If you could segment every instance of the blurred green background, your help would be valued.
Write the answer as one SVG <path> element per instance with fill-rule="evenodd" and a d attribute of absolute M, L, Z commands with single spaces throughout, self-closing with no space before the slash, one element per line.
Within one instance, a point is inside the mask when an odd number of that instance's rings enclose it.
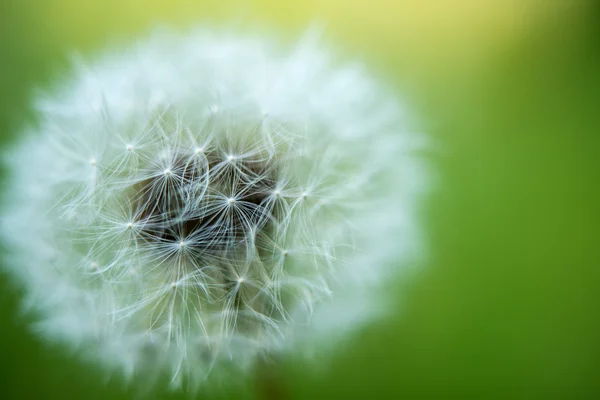
<path fill-rule="evenodd" d="M 429 242 L 428 256 L 416 277 L 396 287 L 398 314 L 357 334 L 340 347 L 332 361 L 317 369 L 290 358 L 282 366 L 281 381 L 291 399 L 407 398 L 600 399 L 600 247 L 598 242 L 600 215 L 600 9 L 594 1 L 426 0 L 419 1 L 367 0 L 285 2 L 274 0 L 247 2 L 153 1 L 1 0 L 0 11 L 0 139 L 3 146 L 16 139 L 31 112 L 28 107 L 36 89 L 48 87 L 52 79 L 68 71 L 68 53 L 76 50 L 89 55 L 111 43 L 145 34 L 157 24 L 184 29 L 195 24 L 275 30 L 292 39 L 315 20 L 325 24 L 327 41 L 339 44 L 341 53 L 364 61 L 405 96 L 423 130 L 431 135 L 436 146 L 425 154 L 435 171 L 435 188 L 424 207 L 422 216 Z M 18 314 L 19 293 L 0 274 L 0 399 L 89 399 L 130 398 L 136 394 L 116 378 L 105 382 L 103 372 L 54 345 L 41 343 L 26 327 L 27 319 Z M 257 394 L 251 390 L 221 393 L 220 398 L 253 398 Z M 187 398 L 186 394 L 152 391 L 157 398 Z"/>

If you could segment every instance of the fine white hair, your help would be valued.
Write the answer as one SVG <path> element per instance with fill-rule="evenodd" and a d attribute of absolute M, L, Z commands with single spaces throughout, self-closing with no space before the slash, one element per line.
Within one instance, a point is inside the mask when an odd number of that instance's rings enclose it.
<path fill-rule="evenodd" d="M 427 185 L 426 172 L 418 153 L 424 142 L 423 136 L 410 131 L 401 105 L 390 89 L 371 78 L 361 65 L 338 62 L 314 35 L 308 34 L 288 50 L 263 37 L 219 34 L 200 29 L 186 34 L 158 33 L 128 48 L 103 53 L 91 63 L 77 62 L 70 76 L 36 101 L 37 124 L 5 157 L 11 180 L 4 190 L 3 241 L 8 250 L 4 263 L 26 292 L 25 304 L 38 314 L 37 333 L 65 345 L 87 348 L 94 360 L 130 375 L 147 372 L 170 374 L 176 387 L 185 382 L 198 385 L 226 364 L 247 371 L 261 356 L 311 346 L 345 333 L 382 314 L 394 293 L 384 293 L 382 286 L 410 265 L 421 243 L 417 222 L 418 196 Z"/>

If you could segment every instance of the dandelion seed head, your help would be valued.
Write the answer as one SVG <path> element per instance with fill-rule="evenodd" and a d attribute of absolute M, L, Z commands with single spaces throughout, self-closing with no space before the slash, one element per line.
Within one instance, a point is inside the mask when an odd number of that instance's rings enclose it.
<path fill-rule="evenodd" d="M 428 179 L 417 153 L 425 141 L 407 128 L 402 107 L 393 94 L 357 64 L 339 64 L 312 34 L 287 51 L 265 38 L 221 36 L 198 30 L 185 35 L 156 35 L 125 51 L 108 52 L 84 67 L 75 68 L 71 77 L 36 103 L 41 123 L 9 156 L 10 185 L 4 194 L 3 240 L 12 251 L 6 264 L 22 285 L 40 317 L 39 334 L 70 345 L 89 344 L 99 362 L 127 373 L 171 373 L 173 385 L 202 385 L 207 378 L 231 365 L 246 372 L 262 357 L 329 342 L 382 314 L 381 285 L 405 267 L 422 244 L 415 218 L 418 201 Z M 87 162 L 95 169 L 81 168 Z"/>

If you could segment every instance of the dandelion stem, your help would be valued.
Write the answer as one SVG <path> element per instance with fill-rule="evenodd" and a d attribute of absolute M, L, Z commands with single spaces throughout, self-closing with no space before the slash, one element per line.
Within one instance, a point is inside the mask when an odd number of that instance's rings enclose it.
<path fill-rule="evenodd" d="M 263 360 L 259 362 L 255 379 L 259 393 L 259 398 L 265 400 L 285 400 L 289 398 L 283 384 L 280 369 L 280 362 Z"/>

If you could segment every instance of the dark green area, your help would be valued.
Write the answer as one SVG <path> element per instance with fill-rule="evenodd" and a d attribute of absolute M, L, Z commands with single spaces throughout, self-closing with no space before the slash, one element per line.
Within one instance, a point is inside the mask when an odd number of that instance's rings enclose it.
<path fill-rule="evenodd" d="M 600 37 L 596 15 L 581 19 L 535 31 L 494 57 L 494 61 L 476 74 L 442 88 L 426 86 L 416 92 L 418 109 L 439 150 L 428 154 L 439 181 L 424 213 L 430 249 L 428 264 L 410 284 L 399 289 L 398 316 L 371 327 L 344 345 L 330 364 L 318 374 L 306 374 L 312 368 L 291 359 L 281 373 L 292 399 L 330 398 L 521 398 L 600 399 L 600 249 L 598 238 L 600 195 Z M 26 320 L 18 312 L 19 292 L 0 274 L 0 399 L 93 399 L 128 398 L 134 395 L 116 380 L 105 383 L 103 373 L 60 348 L 43 343 L 26 329 Z M 0 131 L 2 145 L 11 142 L 28 116 L 28 101 L 35 85 L 46 85 L 64 63 L 64 48 L 36 32 L 14 1 L 0 3 Z M 389 54 L 390 64 L 401 69 L 401 62 Z M 183 394 L 159 394 L 165 398 L 187 397 Z M 234 398 L 247 397 L 239 392 Z"/>

